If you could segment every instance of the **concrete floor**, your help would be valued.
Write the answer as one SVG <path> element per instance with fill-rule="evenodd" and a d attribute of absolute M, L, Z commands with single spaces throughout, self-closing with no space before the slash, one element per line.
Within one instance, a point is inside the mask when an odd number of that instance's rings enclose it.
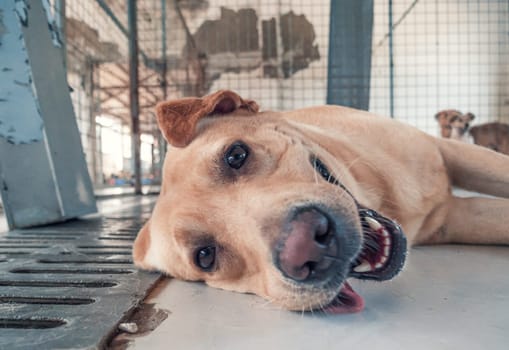
<path fill-rule="evenodd" d="M 366 310 L 357 314 L 332 316 L 289 312 L 275 308 L 258 297 L 213 289 L 199 283 L 183 282 L 169 279 L 147 302 L 154 303 L 156 308 L 165 309 L 170 312 L 168 318 L 154 331 L 146 336 L 135 338 L 128 349 L 257 349 L 364 349 L 476 349 L 509 349 L 509 247 L 479 247 L 451 245 L 447 246 L 421 247 L 412 249 L 407 265 L 401 275 L 392 281 L 384 283 L 353 281 L 352 285 L 366 300 Z"/>
<path fill-rule="evenodd" d="M 353 286 L 366 300 L 366 309 L 359 314 L 330 316 L 318 314 L 288 312 L 273 306 L 257 296 L 235 293 L 214 289 L 201 284 L 167 279 L 151 295 L 146 302 L 155 304 L 155 308 L 168 310 L 168 317 L 154 331 L 144 335 L 134 337 L 128 345 L 129 349 L 268 349 L 335 349 L 339 348 L 402 349 L 509 349 L 509 247 L 483 247 L 450 245 L 448 246 L 420 247 L 412 249 L 404 271 L 393 281 L 380 283 L 372 282 L 352 281 Z M 140 205 L 140 200 L 134 197 L 107 198 L 98 203 L 102 214 L 111 215 L 124 212 Z M 143 197 L 141 206 L 152 206 L 156 197 Z"/>
<path fill-rule="evenodd" d="M 139 205 L 139 200 L 135 199 L 134 194 L 134 187 L 126 186 L 121 187 L 117 186 L 118 187 L 106 187 L 93 190 L 97 201 L 98 211 L 103 215 L 116 211 L 119 212 L 128 208 L 132 208 L 134 206 Z M 1 198 L 0 201 L 0 234 L 8 231 L 8 226 L 4 211 L 2 207 Z M 159 185 L 145 185 L 141 187 L 144 194 L 152 194 L 157 193 L 161 190 Z M 152 201 L 156 201 L 153 197 Z M 130 197 L 127 200 L 126 197 Z"/>
<path fill-rule="evenodd" d="M 169 279 L 147 299 L 147 303 L 155 303 L 155 307 L 169 311 L 169 317 L 153 332 L 141 337 L 134 338 L 128 349 L 245 349 L 327 349 L 348 348 L 433 350 L 440 349 L 509 349 L 509 247 L 445 245 L 412 248 L 403 272 L 394 280 L 382 283 L 352 280 L 352 285 L 366 300 L 366 309 L 359 314 L 328 316 L 322 314 L 298 313 L 281 310 L 256 296 L 234 293 L 210 288 L 200 283 L 191 283 Z M 455 195 L 470 196 L 469 192 L 456 190 Z"/>

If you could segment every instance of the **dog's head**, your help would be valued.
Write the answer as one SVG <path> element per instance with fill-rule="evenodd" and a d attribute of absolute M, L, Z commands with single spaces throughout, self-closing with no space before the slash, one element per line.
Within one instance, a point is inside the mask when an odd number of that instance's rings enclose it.
<path fill-rule="evenodd" d="M 464 114 L 457 110 L 444 110 L 439 112 L 435 116 L 435 118 L 439 124 L 441 132 L 441 136 L 445 138 L 461 139 L 467 132 L 470 126 L 471 121 L 476 117 L 470 112 Z"/>
<path fill-rule="evenodd" d="M 161 192 L 151 218 L 138 234 L 133 251 L 135 263 L 142 268 L 158 270 L 177 278 L 195 281 L 201 280 L 212 286 L 228 290 L 255 293 L 289 310 L 308 310 L 321 309 L 331 313 L 354 312 L 362 309 L 364 300 L 345 282 L 348 277 L 382 280 L 392 278 L 401 268 L 406 254 L 406 242 L 398 225 L 374 211 L 364 208 L 348 189 L 357 188 L 354 177 L 349 174 L 348 167 L 306 136 L 298 127 L 276 113 L 259 113 L 256 102 L 243 99 L 231 91 L 220 91 L 205 97 L 165 102 L 157 106 L 158 124 L 170 146 L 165 161 Z"/>

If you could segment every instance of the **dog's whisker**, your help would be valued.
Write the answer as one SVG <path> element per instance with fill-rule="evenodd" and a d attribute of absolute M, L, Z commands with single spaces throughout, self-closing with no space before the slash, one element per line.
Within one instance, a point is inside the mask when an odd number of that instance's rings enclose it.
<path fill-rule="evenodd" d="M 281 307 L 277 304 L 279 304 L 276 299 L 268 297 L 266 298 L 264 298 L 264 302 L 259 304 L 262 309 L 268 310 L 272 310 L 277 309 L 279 313 L 280 312 L 282 311 Z"/>
<path fill-rule="evenodd" d="M 373 170 L 378 172 L 378 170 L 375 166 L 374 164 L 365 160 L 360 156 L 356 158 L 355 158 L 347 164 L 346 165 L 346 170 L 350 170 L 356 163 L 359 163 L 366 166 L 371 168 Z"/>
<path fill-rule="evenodd" d="M 360 157 L 355 158 L 347 164 L 346 165 L 346 170 L 350 170 L 356 163 L 360 162 L 368 166 L 370 166 L 370 164 L 369 163 L 365 161 L 359 156 Z"/>
<path fill-rule="evenodd" d="M 269 308 L 267 307 L 273 303 L 272 299 L 268 298 L 264 298 L 264 302 L 259 305 L 263 308 Z"/>
<path fill-rule="evenodd" d="M 327 254 L 322 257 L 332 260 L 339 260 L 338 257 L 331 255 L 329 255 Z"/>
<path fill-rule="evenodd" d="M 339 262 L 343 262 L 344 260 L 340 258 L 333 256 L 328 255 L 324 255 L 323 258 L 329 260 L 337 261 Z"/>
<path fill-rule="evenodd" d="M 308 303 L 307 309 L 307 311 L 308 309 L 312 316 L 313 314 L 314 316 L 314 309 L 312 303 Z"/>

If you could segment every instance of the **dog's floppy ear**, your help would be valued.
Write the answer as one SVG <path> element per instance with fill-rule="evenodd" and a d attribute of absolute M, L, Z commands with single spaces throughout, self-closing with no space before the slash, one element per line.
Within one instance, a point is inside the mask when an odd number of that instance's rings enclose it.
<path fill-rule="evenodd" d="M 168 143 L 176 147 L 184 147 L 191 142 L 195 135 L 196 125 L 201 118 L 214 114 L 227 114 L 239 110 L 253 114 L 257 112 L 259 108 L 257 103 L 251 100 L 244 100 L 237 94 L 228 90 L 221 90 L 201 98 L 187 98 L 159 103 L 156 108 L 157 121 L 160 129 Z"/>
<path fill-rule="evenodd" d="M 445 116 L 446 116 L 447 112 L 445 111 L 441 111 L 435 114 L 435 119 L 438 121 Z"/>
<path fill-rule="evenodd" d="M 133 255 L 134 263 L 138 266 L 142 268 L 151 269 L 145 262 L 145 257 L 150 245 L 150 221 L 151 220 L 147 221 L 139 232 L 133 245 Z"/>
<path fill-rule="evenodd" d="M 473 113 L 469 112 L 465 114 L 467 115 L 465 116 L 469 117 L 470 122 L 471 121 L 475 119 L 475 115 Z"/>

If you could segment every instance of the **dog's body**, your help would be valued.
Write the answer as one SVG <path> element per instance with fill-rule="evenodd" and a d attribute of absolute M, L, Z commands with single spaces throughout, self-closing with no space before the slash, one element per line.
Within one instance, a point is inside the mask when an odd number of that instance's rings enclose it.
<path fill-rule="evenodd" d="M 160 104 L 157 113 L 161 130 L 171 145 L 164 166 L 161 193 L 151 218 L 140 232 L 134 246 L 134 260 L 142 268 L 160 270 L 172 276 L 188 280 L 203 280 L 209 285 L 230 290 L 255 293 L 283 307 L 294 310 L 322 309 L 334 313 L 359 311 L 363 306 L 362 300 L 346 282 L 347 276 L 382 280 L 391 278 L 399 271 L 405 255 L 404 240 L 397 224 L 385 217 L 395 219 L 401 226 L 410 244 L 456 242 L 480 244 L 509 244 L 509 200 L 498 198 L 457 198 L 451 195 L 452 185 L 501 197 L 509 198 L 509 157 L 469 144 L 432 137 L 414 128 L 390 119 L 343 107 L 324 106 L 286 112 L 258 112 L 256 102 L 244 100 L 231 91 L 220 91 L 201 99 L 186 99 Z M 457 152 L 467 155 L 459 160 Z"/>
<path fill-rule="evenodd" d="M 448 138 L 463 142 L 476 144 L 493 150 L 502 153 L 509 155 L 509 125 L 498 122 L 485 123 L 471 127 L 470 124 L 476 117 L 470 112 L 464 114 L 457 110 L 450 109 L 438 112 L 435 116 L 435 118 L 439 124 L 441 137 Z"/>
<path fill-rule="evenodd" d="M 498 122 L 493 122 L 474 126 L 469 130 L 470 134 L 473 138 L 475 144 L 486 147 L 498 152 L 509 155 L 509 124 L 506 124 Z"/>

